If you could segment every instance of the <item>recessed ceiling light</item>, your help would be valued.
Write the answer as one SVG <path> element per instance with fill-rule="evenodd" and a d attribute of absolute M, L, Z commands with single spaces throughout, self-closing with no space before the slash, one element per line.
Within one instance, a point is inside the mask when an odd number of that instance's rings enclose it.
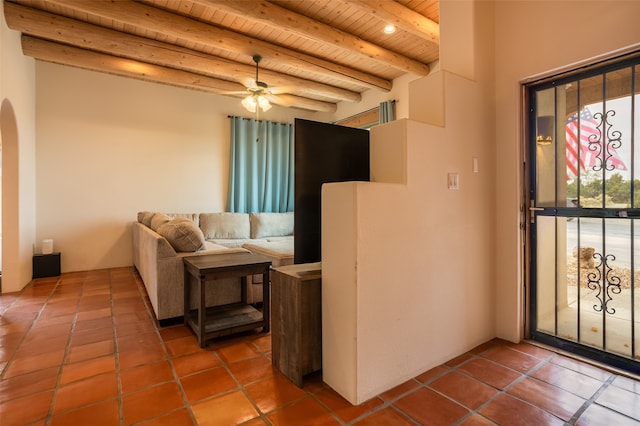
<path fill-rule="evenodd" d="M 394 25 L 390 24 L 388 25 L 386 25 L 383 30 L 385 34 L 391 34 L 395 32 L 396 31 L 396 27 Z"/>

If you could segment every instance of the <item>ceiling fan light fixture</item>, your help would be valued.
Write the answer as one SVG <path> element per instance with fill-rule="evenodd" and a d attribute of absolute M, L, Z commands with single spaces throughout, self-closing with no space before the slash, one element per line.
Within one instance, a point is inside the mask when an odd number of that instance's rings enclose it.
<path fill-rule="evenodd" d="M 254 93 L 242 99 L 241 103 L 245 109 L 254 114 L 258 108 L 259 109 L 264 112 L 265 112 L 272 108 L 272 106 L 269 101 L 265 96 L 255 93 Z"/>
<path fill-rule="evenodd" d="M 259 80 L 259 64 L 262 58 L 260 55 L 254 55 L 252 58 L 256 64 L 256 70 L 255 81 L 246 89 L 249 95 L 242 100 L 241 103 L 249 112 L 254 113 L 261 110 L 261 111 L 265 112 L 272 108 L 272 106 L 266 97 L 271 95 L 267 84 Z"/>
<path fill-rule="evenodd" d="M 267 98 L 261 95 L 257 97 L 257 103 L 258 105 L 262 110 L 264 112 L 268 111 L 272 107 L 270 103 Z"/>
<path fill-rule="evenodd" d="M 249 112 L 254 113 L 256 112 L 256 108 L 258 104 L 256 100 L 254 95 L 249 95 L 242 100 L 241 103 L 245 109 L 247 109 Z"/>

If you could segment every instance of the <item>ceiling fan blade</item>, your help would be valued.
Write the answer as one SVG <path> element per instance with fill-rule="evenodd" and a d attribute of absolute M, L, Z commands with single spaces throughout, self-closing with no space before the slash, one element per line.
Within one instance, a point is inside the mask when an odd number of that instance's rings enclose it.
<path fill-rule="evenodd" d="M 254 78 L 242 78 L 239 80 L 241 84 L 248 88 L 254 88 L 258 87 Z"/>
<path fill-rule="evenodd" d="M 279 94 L 290 93 L 294 91 L 296 89 L 292 86 L 279 86 L 277 87 L 269 88 L 270 92 L 275 95 Z"/>
<path fill-rule="evenodd" d="M 244 91 L 224 91 L 218 92 L 219 94 L 224 95 L 248 95 L 248 91 L 246 90 L 242 90 Z"/>
<path fill-rule="evenodd" d="M 267 99 L 272 103 L 281 106 L 288 107 L 292 105 L 291 99 L 283 98 L 272 94 L 267 96 Z"/>

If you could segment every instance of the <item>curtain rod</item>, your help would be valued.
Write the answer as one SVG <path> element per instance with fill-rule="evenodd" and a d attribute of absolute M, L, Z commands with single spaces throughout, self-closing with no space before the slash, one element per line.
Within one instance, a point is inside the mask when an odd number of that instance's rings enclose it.
<path fill-rule="evenodd" d="M 335 124 L 339 122 L 345 121 L 368 113 L 380 108 L 380 106 L 376 106 L 369 109 L 352 115 L 344 118 L 342 118 L 331 123 L 331 124 Z M 385 102 L 397 103 L 400 101 L 394 100 L 390 100 Z"/>
<path fill-rule="evenodd" d="M 278 122 L 267 120 L 256 120 L 258 122 L 270 122 L 275 124 L 288 125 L 293 125 L 293 123 L 282 122 Z M 228 115 L 227 118 L 239 118 L 245 120 L 255 120 L 254 118 L 245 117 L 239 116 Z"/>

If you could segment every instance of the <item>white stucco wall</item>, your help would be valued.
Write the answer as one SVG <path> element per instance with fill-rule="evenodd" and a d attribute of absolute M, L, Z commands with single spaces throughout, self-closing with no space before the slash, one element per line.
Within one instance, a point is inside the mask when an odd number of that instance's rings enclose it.
<path fill-rule="evenodd" d="M 494 180 L 493 35 L 493 11 L 491 3 L 443 2 L 441 6 L 441 25 L 449 24 L 449 46 L 443 30 L 442 50 L 450 46 L 454 53 L 442 56 L 441 70 L 410 84 L 409 118 L 373 128 L 371 134 L 371 173 L 375 183 L 336 183 L 323 185 L 322 214 L 323 320 L 323 380 L 352 403 L 358 404 L 458 355 L 495 336 L 494 252 L 495 208 L 493 193 Z M 459 190 L 447 189 L 448 173 L 459 175 Z M 473 157 L 478 159 L 478 173 L 472 172 Z"/>
<path fill-rule="evenodd" d="M 523 321 L 524 261 L 522 257 L 523 236 L 518 230 L 521 217 L 519 207 L 523 200 L 524 183 L 522 177 L 523 149 L 523 106 L 521 82 L 542 75 L 550 75 L 553 71 L 573 67 L 580 63 L 594 62 L 598 57 L 610 56 L 616 51 L 640 43 L 640 28 L 637 23 L 640 12 L 640 1 L 496 1 L 495 6 L 496 152 L 496 211 L 500 213 L 496 234 L 497 248 L 493 260 L 496 264 L 496 282 L 497 308 L 496 312 L 497 336 L 517 342 L 523 335 Z"/>
<path fill-rule="evenodd" d="M 2 161 L 2 293 L 20 290 L 31 280 L 32 266 L 32 245 L 36 232 L 35 193 L 35 176 L 36 172 L 35 153 L 36 142 L 35 121 L 35 68 L 33 59 L 22 55 L 19 34 L 9 30 L 4 19 L 3 6 L 0 5 L 1 22 L 0 31 L 0 135 L 3 150 Z"/>

